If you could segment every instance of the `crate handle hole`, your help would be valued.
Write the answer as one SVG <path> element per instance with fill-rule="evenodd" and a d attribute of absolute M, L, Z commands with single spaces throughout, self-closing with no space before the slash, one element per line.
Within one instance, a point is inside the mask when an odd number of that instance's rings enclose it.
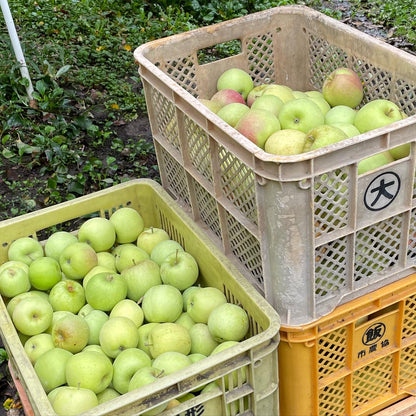
<path fill-rule="evenodd" d="M 262 360 L 260 359 L 258 359 L 254 361 L 254 366 L 255 368 L 261 366 L 262 362 Z"/>
<path fill-rule="evenodd" d="M 242 45 L 240 39 L 234 39 L 228 41 L 217 44 L 198 50 L 197 53 L 198 61 L 199 65 L 202 65 L 228 58 L 234 56 L 242 54 Z"/>

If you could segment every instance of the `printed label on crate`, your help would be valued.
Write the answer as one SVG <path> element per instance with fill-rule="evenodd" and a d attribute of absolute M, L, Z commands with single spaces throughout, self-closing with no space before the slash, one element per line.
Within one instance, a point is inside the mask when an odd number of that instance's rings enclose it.
<path fill-rule="evenodd" d="M 378 211 L 385 208 L 391 204 L 399 193 L 401 184 L 400 177 L 395 172 L 387 171 L 377 176 L 370 182 L 365 191 L 364 196 L 364 203 L 367 209 L 371 211 Z"/>
<path fill-rule="evenodd" d="M 384 316 L 380 316 L 374 319 L 369 320 L 356 327 L 354 332 L 353 355 L 354 362 L 355 361 L 369 358 L 372 354 L 381 352 L 388 347 L 392 347 L 395 345 L 396 313 L 393 314 L 389 313 Z"/>

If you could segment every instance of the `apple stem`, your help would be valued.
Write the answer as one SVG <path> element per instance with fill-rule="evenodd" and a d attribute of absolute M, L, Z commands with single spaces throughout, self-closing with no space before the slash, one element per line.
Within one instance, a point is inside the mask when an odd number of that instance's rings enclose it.
<path fill-rule="evenodd" d="M 175 265 L 176 264 L 178 264 L 178 257 L 179 249 L 176 249 Z"/>

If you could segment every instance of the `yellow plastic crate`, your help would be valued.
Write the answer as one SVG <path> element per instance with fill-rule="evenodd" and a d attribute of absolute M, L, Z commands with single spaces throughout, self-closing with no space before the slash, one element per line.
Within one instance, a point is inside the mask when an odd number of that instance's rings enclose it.
<path fill-rule="evenodd" d="M 278 403 L 278 348 L 280 321 L 278 315 L 227 259 L 156 182 L 146 179 L 130 181 L 95 193 L 12 219 L 0 222 L 0 264 L 6 261 L 8 247 L 13 240 L 25 236 L 32 236 L 42 241 L 45 237 L 40 237 L 48 228 L 61 224 L 74 224 L 74 232 L 86 216 L 99 215 L 108 218 L 118 207 L 129 206 L 137 209 L 144 218 L 145 224 L 163 228 L 191 254 L 196 258 L 200 268 L 199 284 L 217 287 L 223 291 L 229 301 L 239 304 L 248 312 L 250 324 L 249 336 L 238 345 L 194 364 L 189 367 L 160 379 L 155 383 L 125 394 L 83 413 L 82 416 L 132 416 L 183 395 L 214 380 L 219 382 L 222 391 L 197 396 L 166 412 L 162 415 L 206 415 L 204 404 L 216 397 L 220 398 L 224 414 L 239 415 L 275 416 L 279 414 Z M 16 376 L 20 381 L 27 395 L 34 414 L 38 416 L 56 416 L 25 352 L 1 298 L 0 300 L 0 333 Z M 245 383 L 240 376 L 233 385 L 233 371 L 246 371 L 248 376 Z"/>
<path fill-rule="evenodd" d="M 404 413 L 397 413 L 403 416 L 410 416 L 416 402 L 409 403 L 407 414 L 404 399 L 416 395 L 416 273 L 341 306 L 325 317 L 309 325 L 297 327 L 287 327 L 282 325 L 280 332 L 281 338 L 279 348 L 280 416 L 351 416 L 378 415 L 378 411 L 399 402 L 393 409 L 400 409 Z M 386 411 L 379 416 L 390 415 Z"/>
<path fill-rule="evenodd" d="M 416 263 L 415 225 L 416 219 L 415 201 L 416 87 L 416 57 L 327 16 L 304 6 L 282 6 L 157 40 L 139 46 L 134 52 L 143 84 L 162 183 L 199 224 L 207 229 L 212 239 L 241 268 L 243 273 L 276 309 L 284 325 L 304 325 L 330 313 L 336 307 L 414 272 Z M 378 98 L 391 99 L 410 117 L 387 126 L 306 154 L 287 156 L 271 155 L 259 148 L 205 107 L 196 97 L 210 98 L 216 90 L 216 81 L 222 72 L 232 67 L 239 67 L 251 74 L 255 85 L 266 83 L 284 84 L 298 91 L 320 90 L 324 79 L 331 71 L 342 66 L 350 67 L 359 73 L 364 84 L 365 98 L 363 103 Z M 405 143 L 411 143 L 412 151 L 410 156 L 359 176 L 357 168 L 359 160 Z"/>

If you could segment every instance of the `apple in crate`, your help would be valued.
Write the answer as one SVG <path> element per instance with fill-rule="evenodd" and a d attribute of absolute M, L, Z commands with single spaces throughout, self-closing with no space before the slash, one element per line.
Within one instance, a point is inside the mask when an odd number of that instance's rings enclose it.
<path fill-rule="evenodd" d="M 116 398 L 120 396 L 120 393 L 119 393 L 114 389 L 110 387 L 109 387 L 104 390 L 104 391 L 97 394 L 98 403 L 101 404 Z"/>
<path fill-rule="evenodd" d="M 49 294 L 49 301 L 52 306 L 54 311 L 69 311 L 75 314 L 84 306 L 86 302 L 84 289 L 82 285 L 79 281 L 73 280 L 62 280 L 52 287 Z"/>
<path fill-rule="evenodd" d="M 8 260 L 20 261 L 28 265 L 37 258 L 44 256 L 44 251 L 42 246 L 40 242 L 33 238 L 29 237 L 21 237 L 11 243 L 8 250 Z"/>
<path fill-rule="evenodd" d="M 361 102 L 363 98 L 363 85 L 359 76 L 354 70 L 344 67 L 334 69 L 325 79 L 322 88 L 322 92 L 325 99 L 330 105 L 332 107 L 339 105 L 345 105 L 352 108 L 357 107 Z"/>
<path fill-rule="evenodd" d="M 233 127 L 234 127 L 241 118 L 250 108 L 246 104 L 240 103 L 230 103 L 221 108 L 217 113 L 218 116 L 228 124 Z"/>
<path fill-rule="evenodd" d="M 275 132 L 267 139 L 264 150 L 268 153 L 278 155 L 293 155 L 297 154 L 302 153 L 305 143 L 306 137 L 306 133 L 299 130 L 291 129 L 284 129 Z"/>
<path fill-rule="evenodd" d="M 182 291 L 193 285 L 197 281 L 199 274 L 199 267 L 194 257 L 190 254 L 184 251 L 177 250 L 176 252 L 170 254 L 163 262 L 160 266 L 160 275 L 163 283 L 166 284 L 171 285 Z"/>
<path fill-rule="evenodd" d="M 141 215 L 134 208 L 126 207 L 122 207 L 117 210 L 112 214 L 110 218 L 110 222 L 114 225 L 116 234 L 116 242 L 120 244 L 136 242 L 137 238 L 144 228 L 144 221 Z"/>
<path fill-rule="evenodd" d="M 101 217 L 95 217 L 89 219 L 82 223 L 78 231 L 78 240 L 81 242 L 85 242 L 91 246 L 96 252 L 106 251 L 112 248 L 116 240 L 116 231 L 115 227 L 111 221 L 105 218 Z"/>
<path fill-rule="evenodd" d="M 107 322 L 109 318 L 108 314 L 100 310 L 94 309 L 88 313 L 84 318 L 89 328 L 89 332 L 88 345 L 99 345 L 99 336 L 101 329 L 105 322 Z"/>
<path fill-rule="evenodd" d="M 293 90 L 289 87 L 285 85 L 277 84 L 270 84 L 265 90 L 262 95 L 271 95 L 275 96 L 279 98 L 285 103 L 295 99 L 295 95 L 293 94 Z"/>
<path fill-rule="evenodd" d="M 41 333 L 32 336 L 26 341 L 24 345 L 24 349 L 32 364 L 33 365 L 40 356 L 45 352 L 51 349 L 55 348 L 52 340 L 52 336 L 47 333 Z"/>
<path fill-rule="evenodd" d="M 76 353 L 67 360 L 65 371 L 66 381 L 69 386 L 85 388 L 92 390 L 96 394 L 101 392 L 110 385 L 113 377 L 113 365 L 110 359 L 104 353 L 89 350 Z"/>
<path fill-rule="evenodd" d="M 192 319 L 187 312 L 182 312 L 182 313 L 179 317 L 175 322 L 176 323 L 181 325 L 187 329 L 189 331 L 192 326 L 196 324 L 195 323 Z"/>
<path fill-rule="evenodd" d="M 281 109 L 279 115 L 279 119 L 282 129 L 293 129 L 302 131 L 306 133 L 313 128 L 318 126 L 324 124 L 324 116 L 317 104 L 308 98 L 301 98 L 286 102 Z"/>
<path fill-rule="evenodd" d="M 89 245 L 87 243 L 78 241 L 65 247 L 59 258 L 59 263 L 62 271 L 68 279 L 72 279 L 81 280 L 98 262 L 97 255 L 94 249 Z"/>
<path fill-rule="evenodd" d="M 144 314 L 140 305 L 136 302 L 130 299 L 122 299 L 111 309 L 109 317 L 122 316 L 126 317 L 132 320 L 138 328 L 142 325 L 144 318 Z"/>
<path fill-rule="evenodd" d="M 147 354 L 150 356 L 149 339 L 149 335 L 151 331 L 155 326 L 160 325 L 160 323 L 155 322 L 153 323 L 146 323 L 139 327 L 137 331 L 138 333 L 138 342 L 137 346 Z"/>
<path fill-rule="evenodd" d="M 63 249 L 69 245 L 78 241 L 77 237 L 73 234 L 67 231 L 58 231 L 51 234 L 48 238 L 45 243 L 44 249 L 46 257 L 51 257 L 58 261 L 61 253 L 62 253 Z"/>
<path fill-rule="evenodd" d="M 163 371 L 165 375 L 168 375 L 176 372 L 191 365 L 192 363 L 191 359 L 185 354 L 175 351 L 166 351 L 154 359 L 152 365 L 153 367 Z"/>
<path fill-rule="evenodd" d="M 250 75 L 245 71 L 239 68 L 231 68 L 224 71 L 220 76 L 217 81 L 217 91 L 227 89 L 231 89 L 239 92 L 242 96 L 245 101 L 249 93 L 254 87 L 253 81 Z"/>
<path fill-rule="evenodd" d="M 196 323 L 189 328 L 189 332 L 191 339 L 191 353 L 194 354 L 198 353 L 206 356 L 210 355 L 213 350 L 217 347 L 218 343 L 213 337 L 211 333 L 207 324 L 203 323 Z"/>
<path fill-rule="evenodd" d="M 198 101 L 214 113 L 217 113 L 221 108 L 222 107 L 220 103 L 210 100 L 212 99 L 202 98 L 198 98 Z"/>
<path fill-rule="evenodd" d="M 232 103 L 236 103 L 245 104 L 245 101 L 242 95 L 238 92 L 232 89 L 223 89 L 219 91 L 218 91 L 212 96 L 210 101 L 221 108 Z M 219 109 L 216 113 L 218 114 Z"/>
<path fill-rule="evenodd" d="M 88 344 L 89 336 L 89 328 L 88 324 L 82 316 L 73 314 L 66 316 L 58 320 L 53 324 L 51 334 L 54 346 L 68 350 L 72 353 L 76 353 L 80 351 Z"/>
<path fill-rule="evenodd" d="M 335 123 L 329 124 L 340 129 L 346 134 L 348 138 L 357 136 L 361 134 L 360 132 L 354 124 L 339 122 L 341 123 Z"/>
<path fill-rule="evenodd" d="M 49 290 L 57 283 L 62 280 L 62 273 L 61 268 L 58 261 L 51 257 L 41 257 L 36 259 L 30 264 L 29 269 L 29 277 L 31 285 L 36 289 L 45 291 Z"/>
<path fill-rule="evenodd" d="M 266 141 L 272 133 L 273 133 L 281 128 L 279 120 L 272 112 L 264 110 L 255 109 L 251 109 L 243 115 L 234 128 L 259 147 L 263 149 Z"/>
<path fill-rule="evenodd" d="M 98 262 L 97 265 L 116 272 L 115 259 L 114 255 L 110 252 L 98 252 L 97 255 Z"/>
<path fill-rule="evenodd" d="M 373 170 L 388 164 L 395 160 L 389 151 L 385 151 L 368 157 L 369 158 L 362 159 L 358 164 L 358 174 L 362 174 Z"/>
<path fill-rule="evenodd" d="M 353 124 L 354 122 L 357 111 L 350 107 L 345 105 L 336 105 L 329 110 L 325 115 L 325 124 L 329 124 L 332 125 L 336 123 L 346 123 Z"/>
<path fill-rule="evenodd" d="M 139 263 L 141 261 L 149 258 L 149 254 L 144 250 L 139 247 L 135 244 L 131 243 L 125 243 L 127 244 L 122 244 L 116 247 L 113 251 L 115 258 L 115 265 L 118 272 L 121 273 L 125 269 Z"/>
<path fill-rule="evenodd" d="M 150 227 L 144 229 L 139 235 L 136 243 L 138 247 L 146 251 L 150 255 L 153 249 L 159 242 L 170 239 L 169 235 L 164 229 L 156 227 Z"/>
<path fill-rule="evenodd" d="M 376 99 L 369 102 L 359 109 L 354 120 L 354 124 L 358 129 L 362 133 L 385 126 L 402 119 L 402 115 L 398 106 L 392 101 L 384 99 Z"/>
<path fill-rule="evenodd" d="M 148 335 L 149 349 L 152 358 L 155 358 L 167 351 L 176 351 L 186 355 L 190 353 L 191 349 L 191 338 L 187 329 L 179 324 L 171 322 L 164 322 L 153 327 Z"/>
<path fill-rule="evenodd" d="M 155 246 L 152 250 L 150 255 L 150 259 L 152 260 L 160 266 L 167 256 L 179 250 L 184 251 L 184 249 L 181 244 L 174 240 L 169 239 L 169 240 L 162 241 Z"/>
<path fill-rule="evenodd" d="M 128 348 L 120 353 L 115 359 L 113 363 L 113 375 L 112 384 L 116 391 L 122 394 L 127 393 L 129 384 L 132 377 L 140 368 L 148 367 L 151 366 L 152 361 L 148 354 L 147 354 L 142 350 L 138 348 Z"/>
<path fill-rule="evenodd" d="M 7 297 L 12 298 L 20 294 L 28 292 L 31 288 L 31 285 L 29 277 L 29 267 L 26 263 L 19 261 L 11 260 L 0 265 L 0 295 Z"/>
<path fill-rule="evenodd" d="M 304 152 L 315 150 L 346 139 L 348 138 L 347 134 L 342 130 L 336 127 L 329 125 L 322 124 L 314 128 L 307 132 L 305 143 L 303 151 Z"/>
<path fill-rule="evenodd" d="M 186 310 L 191 318 L 195 322 L 207 323 L 209 315 L 214 308 L 222 304 L 228 302 L 223 292 L 218 289 L 214 287 L 202 287 L 197 290 L 195 290 L 188 296 L 187 301 Z"/>
<path fill-rule="evenodd" d="M 246 102 L 249 107 L 251 107 L 255 100 L 263 94 L 265 90 L 269 85 L 270 84 L 263 84 L 253 87 L 253 88 L 249 93 L 247 97 Z"/>
<path fill-rule="evenodd" d="M 59 415 L 64 415 L 68 416 L 77 415 L 88 410 L 93 408 L 98 405 L 98 399 L 95 393 L 89 389 L 78 387 L 64 386 L 58 390 L 54 397 L 52 406 L 55 412 Z"/>
<path fill-rule="evenodd" d="M 258 96 L 251 106 L 252 109 L 257 109 L 270 111 L 271 112 L 277 117 L 284 103 L 279 97 L 271 94 L 267 95 Z"/>

